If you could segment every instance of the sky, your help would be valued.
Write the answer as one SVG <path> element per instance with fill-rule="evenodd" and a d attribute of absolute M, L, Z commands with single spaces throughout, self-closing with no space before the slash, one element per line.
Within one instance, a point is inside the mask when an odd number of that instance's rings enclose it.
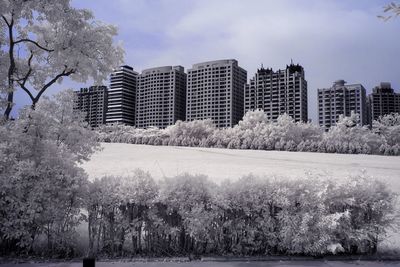
<path fill-rule="evenodd" d="M 317 89 L 330 87 L 335 80 L 343 79 L 349 83 L 362 83 L 368 92 L 382 81 L 391 82 L 396 91 L 400 92 L 400 17 L 386 22 L 376 17 L 383 14 L 383 8 L 391 0 L 209 0 L 72 0 L 73 7 L 91 9 L 97 19 L 117 26 L 120 32 L 115 41 L 122 42 L 125 52 L 125 62 L 139 72 L 146 68 L 170 65 L 181 65 L 188 69 L 194 64 L 205 61 L 232 58 L 238 60 L 240 66 L 247 70 L 248 81 L 260 66 L 271 67 L 275 70 L 284 68 L 292 61 L 301 64 L 304 68 L 308 84 L 309 116 L 313 121 L 317 121 Z M 86 85 L 67 81 L 50 89 L 49 95 L 64 88 L 78 89 Z M 28 100 L 17 92 L 18 104 Z"/>

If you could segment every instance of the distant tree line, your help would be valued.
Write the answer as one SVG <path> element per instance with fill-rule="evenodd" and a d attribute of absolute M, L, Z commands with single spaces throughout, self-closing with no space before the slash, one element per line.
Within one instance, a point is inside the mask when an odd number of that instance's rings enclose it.
<path fill-rule="evenodd" d="M 110 142 L 155 145 L 225 148 L 234 149 L 275 150 L 331 153 L 358 154 L 400 155 L 400 115 L 395 113 L 384 116 L 373 122 L 372 129 L 357 124 L 359 118 L 358 114 L 353 113 L 348 117 L 341 116 L 336 125 L 331 127 L 327 133 L 320 127 L 311 123 L 295 122 L 291 117 L 285 114 L 278 117 L 277 122 L 269 121 L 263 110 L 247 111 L 240 123 L 232 128 L 216 128 L 211 120 L 199 120 L 187 122 L 178 121 L 173 125 L 164 130 L 156 128 L 140 129 L 134 127 L 121 125 L 104 125 L 98 129 L 98 141 L 103 142 Z"/>

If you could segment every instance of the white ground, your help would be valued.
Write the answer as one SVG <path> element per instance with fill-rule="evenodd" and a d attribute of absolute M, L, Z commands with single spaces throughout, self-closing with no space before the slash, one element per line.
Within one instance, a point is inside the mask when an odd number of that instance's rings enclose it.
<path fill-rule="evenodd" d="M 345 176 L 359 173 L 364 169 L 368 175 L 387 182 L 394 191 L 400 193 L 400 157 L 396 157 L 369 155 L 353 155 L 318 153 L 271 151 L 236 150 L 209 148 L 172 147 L 164 146 L 155 146 L 109 143 L 102 143 L 103 150 L 93 155 L 91 160 L 83 164 L 83 168 L 88 172 L 90 179 L 107 175 L 120 175 L 127 176 L 137 168 L 150 172 L 155 179 L 161 179 L 166 176 L 170 177 L 181 173 L 200 174 L 208 175 L 214 182 L 220 182 L 225 179 L 235 179 L 251 173 L 258 175 L 275 175 L 281 177 L 302 177 L 307 172 L 321 173 L 333 179 L 339 179 Z M 400 248 L 400 234 L 391 234 L 384 246 Z"/>
<path fill-rule="evenodd" d="M 103 150 L 93 155 L 91 160 L 83 164 L 83 168 L 87 171 L 91 179 L 107 175 L 128 175 L 138 168 L 150 172 L 154 178 L 159 179 L 165 176 L 170 177 L 181 173 L 200 174 L 206 174 L 214 181 L 219 182 L 225 179 L 235 179 L 251 173 L 259 175 L 273 175 L 291 177 L 299 177 L 310 171 L 324 174 L 334 178 L 339 178 L 351 174 L 356 174 L 364 170 L 371 176 L 389 182 L 394 190 L 400 191 L 400 157 L 395 157 L 368 155 L 353 155 L 318 153 L 271 151 L 239 150 L 208 148 L 199 148 L 139 145 L 110 143 L 102 143 Z"/>

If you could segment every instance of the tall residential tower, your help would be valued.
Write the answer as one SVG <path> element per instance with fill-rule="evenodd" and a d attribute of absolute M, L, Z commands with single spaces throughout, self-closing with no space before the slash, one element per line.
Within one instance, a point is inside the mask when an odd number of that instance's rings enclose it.
<path fill-rule="evenodd" d="M 400 113 L 400 94 L 394 92 L 394 89 L 391 88 L 391 84 L 387 82 L 381 82 L 380 86 L 376 86 L 368 97 L 370 110 L 370 120 L 376 120 L 380 117 L 392 113 Z"/>
<path fill-rule="evenodd" d="M 238 123 L 243 118 L 243 104 L 244 94 L 243 89 L 247 79 L 247 72 L 239 66 L 237 61 L 232 58 L 227 60 L 222 60 L 212 61 L 194 64 L 192 68 L 188 70 L 187 89 L 187 96 L 186 119 L 187 121 L 207 119 L 212 119 L 217 127 L 231 127 Z"/>
<path fill-rule="evenodd" d="M 145 128 L 153 126 L 160 128 L 165 128 L 170 125 L 172 125 L 178 120 L 185 120 L 186 105 L 186 75 L 182 66 L 166 66 L 143 70 L 139 76 L 136 105 L 136 126 L 139 128 Z"/>
<path fill-rule="evenodd" d="M 366 125 L 368 121 L 366 98 L 366 89 L 360 84 L 356 84 L 346 85 L 344 80 L 339 80 L 334 82 L 333 86 L 330 88 L 318 89 L 318 103 L 319 125 L 325 127 L 326 130 L 335 125 L 340 115 L 350 116 L 352 112 L 359 114 L 360 118 L 359 125 Z"/>
<path fill-rule="evenodd" d="M 85 113 L 85 119 L 91 127 L 97 127 L 105 123 L 107 103 L 107 86 L 92 86 L 88 88 L 81 88 L 79 91 L 75 91 L 76 97 L 74 104 L 74 109 L 79 110 Z"/>
<path fill-rule="evenodd" d="M 292 117 L 296 121 L 301 121 L 305 122 L 308 120 L 307 97 L 307 84 L 303 67 L 292 63 L 283 70 L 274 71 L 268 68 L 264 69 L 262 66 L 255 75 L 245 87 L 244 111 L 259 109 L 263 109 L 269 119 L 276 120 L 278 116 L 285 113 Z"/>
<path fill-rule="evenodd" d="M 124 65 L 126 66 L 121 66 L 112 73 L 110 79 L 110 87 L 108 91 L 108 102 L 106 118 L 106 124 L 120 123 L 133 126 L 135 123 L 135 111 L 136 99 L 137 79 L 138 73 L 134 71 L 132 67 Z"/>

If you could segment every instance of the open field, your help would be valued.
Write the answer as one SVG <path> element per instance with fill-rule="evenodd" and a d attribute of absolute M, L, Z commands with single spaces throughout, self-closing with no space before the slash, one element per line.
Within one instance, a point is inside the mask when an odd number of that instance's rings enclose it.
<path fill-rule="evenodd" d="M 400 193 L 400 157 L 395 157 L 371 155 L 356 155 L 296 152 L 270 151 L 236 150 L 222 149 L 138 145 L 111 143 L 102 143 L 103 150 L 93 155 L 91 160 L 83 164 L 83 168 L 88 172 L 90 179 L 107 175 L 118 175 L 127 176 L 137 168 L 147 171 L 156 179 L 174 176 L 181 173 L 200 174 L 208 175 L 210 179 L 218 183 L 226 179 L 237 179 L 242 176 L 250 174 L 295 178 L 305 176 L 307 172 L 318 173 L 330 178 L 335 179 L 365 171 L 370 176 L 387 182 L 394 191 Z M 400 249 L 400 235 L 394 233 L 381 245 L 393 248 Z"/>
<path fill-rule="evenodd" d="M 88 172 L 91 179 L 107 175 L 129 175 L 134 169 L 139 168 L 149 172 L 154 178 L 159 179 L 165 176 L 169 177 L 186 172 L 192 174 L 203 174 L 208 175 L 210 179 L 216 182 L 220 182 L 225 179 L 235 179 L 251 173 L 258 175 L 271 175 L 290 177 L 294 178 L 303 176 L 308 172 L 319 173 L 329 177 L 336 178 L 359 173 L 363 170 L 370 176 L 389 182 L 394 190 L 400 191 L 400 157 L 395 157 L 372 155 L 356 155 L 298 152 L 241 150 L 235 150 L 211 148 L 200 148 L 138 145 L 113 143 L 102 143 L 103 150 L 93 155 L 91 160 L 83 164 L 83 168 Z"/>

